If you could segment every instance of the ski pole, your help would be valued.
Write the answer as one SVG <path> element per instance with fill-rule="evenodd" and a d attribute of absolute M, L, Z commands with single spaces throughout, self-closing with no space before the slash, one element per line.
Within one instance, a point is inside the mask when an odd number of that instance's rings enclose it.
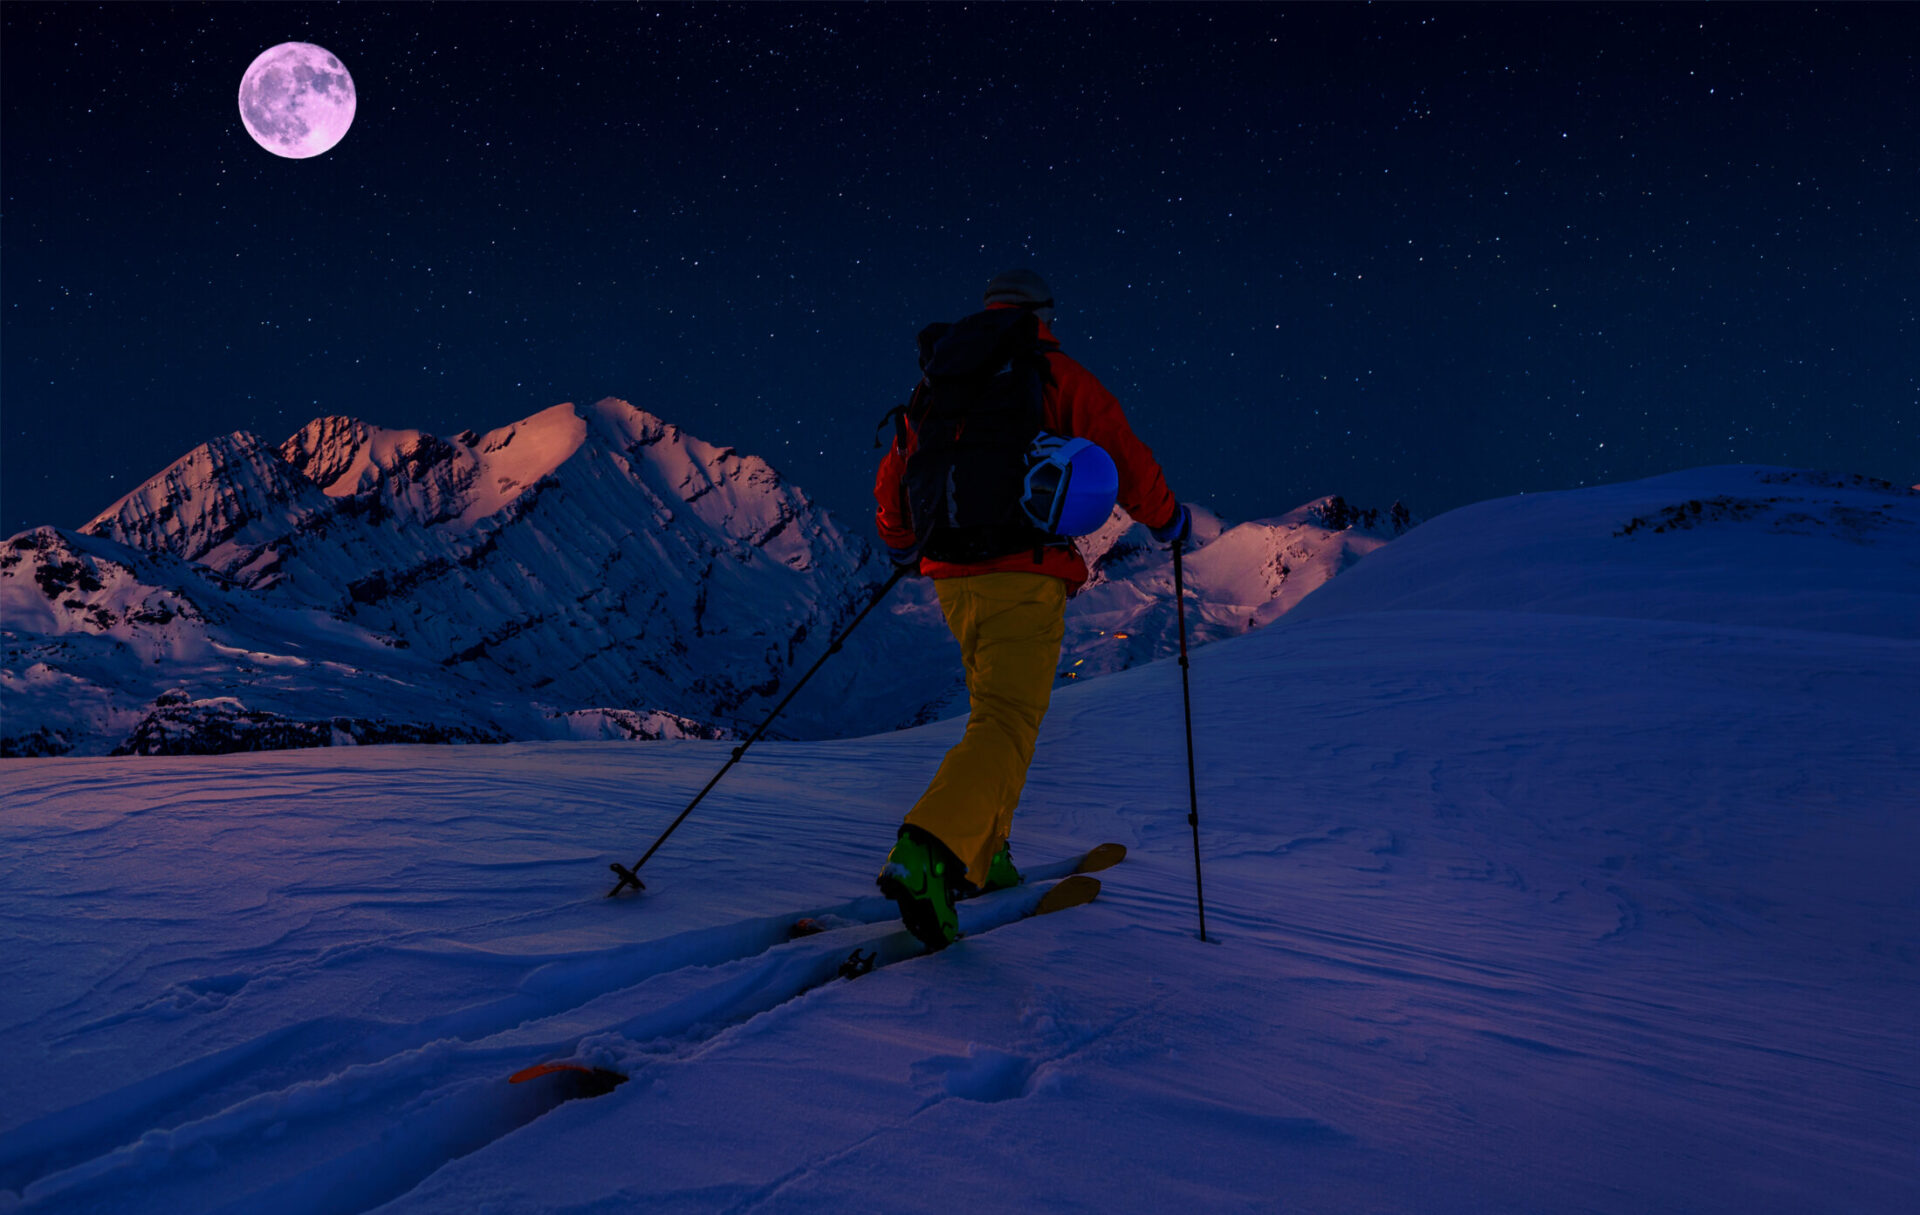
<path fill-rule="evenodd" d="M 1184 609 L 1184 588 L 1182 555 L 1183 541 L 1176 540 L 1172 546 L 1176 599 L 1176 611 L 1180 642 L 1179 663 L 1181 671 L 1188 767 L 1190 806 L 1188 821 L 1192 830 L 1195 864 L 1196 894 L 1199 916 L 1199 940 L 1206 941 L 1204 904 L 1198 826 L 1198 809 L 1190 691 L 1188 671 L 1189 665 Z"/>
<path fill-rule="evenodd" d="M 746 741 L 735 747 L 726 763 L 630 868 L 613 862 L 610 867 L 620 879 L 606 897 L 618 895 L 629 886 L 639 891 L 645 888 L 637 873 L 728 771 L 739 761 L 750 746 L 761 738 L 767 729 L 829 657 L 840 650 L 847 637 L 886 596 L 916 566 L 900 565 L 869 602 L 831 643 L 825 651 Z"/>

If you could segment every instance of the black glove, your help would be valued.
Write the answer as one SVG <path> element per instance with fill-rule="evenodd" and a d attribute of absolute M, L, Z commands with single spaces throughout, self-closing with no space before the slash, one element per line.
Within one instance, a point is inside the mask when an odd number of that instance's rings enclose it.
<path fill-rule="evenodd" d="M 1178 504 L 1174 516 L 1165 524 L 1159 527 L 1150 528 L 1150 533 L 1155 541 L 1164 546 L 1170 547 L 1177 543 L 1184 544 L 1190 537 L 1192 526 L 1192 515 L 1189 507 L 1184 504 Z"/>
<path fill-rule="evenodd" d="M 916 568 L 920 558 L 920 553 L 917 546 L 903 549 L 897 549 L 889 546 L 887 550 L 891 561 L 896 567 Z"/>

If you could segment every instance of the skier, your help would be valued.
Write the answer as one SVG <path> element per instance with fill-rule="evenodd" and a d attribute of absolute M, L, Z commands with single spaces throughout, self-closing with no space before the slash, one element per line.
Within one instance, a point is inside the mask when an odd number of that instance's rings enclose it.
<path fill-rule="evenodd" d="M 925 520 L 917 531 L 914 508 L 914 454 L 932 449 L 920 442 L 927 408 L 903 407 L 893 444 L 881 462 L 875 485 L 878 530 L 893 559 L 933 579 L 946 620 L 961 649 L 971 710 L 963 737 L 944 758 L 925 792 L 907 814 L 877 883 L 899 906 L 904 924 L 931 949 L 942 949 L 959 936 L 954 899 L 1021 883 L 1008 846 L 1009 831 L 1049 701 L 1063 636 L 1065 602 L 1090 575 L 1072 540 L 1032 527 L 1006 538 L 990 528 L 1001 543 L 960 547 L 969 560 L 953 560 L 954 544 L 930 544 Z M 1084 367 L 1060 351 L 1050 329 L 1055 301 L 1046 283 L 1031 269 L 1013 269 L 994 276 L 985 290 L 986 311 L 951 326 L 932 326 L 921 335 L 922 363 L 929 371 L 914 399 L 920 401 L 943 352 L 942 340 L 998 325 L 1010 331 L 1021 318 L 994 315 L 1011 309 L 1034 318 L 1024 333 L 1044 432 L 1090 441 L 1109 454 L 1118 473 L 1118 503 L 1164 546 L 1184 541 L 1191 531 L 1191 511 L 1176 500 L 1150 450 L 1135 436 L 1116 398 Z M 955 476 L 950 466 L 938 472 L 951 494 Z M 939 515 L 950 519 L 951 502 L 940 500 Z"/>

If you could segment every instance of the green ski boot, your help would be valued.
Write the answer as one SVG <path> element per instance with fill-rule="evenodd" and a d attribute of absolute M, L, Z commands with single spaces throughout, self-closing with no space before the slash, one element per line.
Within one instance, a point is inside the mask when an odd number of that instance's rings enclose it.
<path fill-rule="evenodd" d="M 959 937 L 952 887 L 965 876 L 949 850 L 935 838 L 911 826 L 903 827 L 876 882 L 882 892 L 898 905 L 904 926 L 931 951 L 943 949 Z"/>
<path fill-rule="evenodd" d="M 1014 887 L 1024 883 L 1024 877 L 1017 869 L 1011 859 L 1010 844 L 1005 842 L 992 857 L 982 893 L 986 893 Z"/>

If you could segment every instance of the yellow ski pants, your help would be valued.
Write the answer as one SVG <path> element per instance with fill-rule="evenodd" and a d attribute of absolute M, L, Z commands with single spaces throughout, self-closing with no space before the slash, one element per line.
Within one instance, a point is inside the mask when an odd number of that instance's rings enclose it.
<path fill-rule="evenodd" d="M 935 580 L 936 589 L 949 627 L 961 647 L 971 710 L 963 738 L 947 753 L 925 793 L 904 820 L 940 839 L 967 867 L 968 880 L 983 886 L 991 858 L 1006 840 L 1049 702 L 1063 637 L 1066 582 L 1054 576 L 1022 572 L 997 572 Z"/>

